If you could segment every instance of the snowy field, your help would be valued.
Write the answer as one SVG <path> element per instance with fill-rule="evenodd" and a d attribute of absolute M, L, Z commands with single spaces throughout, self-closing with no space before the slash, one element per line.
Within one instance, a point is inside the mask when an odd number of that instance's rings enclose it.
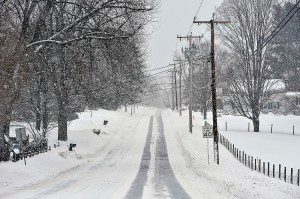
<path fill-rule="evenodd" d="M 292 115 L 276 115 L 272 113 L 268 113 L 270 114 L 261 114 L 260 117 L 260 132 L 263 133 L 271 133 L 271 125 L 272 127 L 272 133 L 276 134 L 280 134 L 293 135 L 293 125 L 294 127 L 294 132 L 295 136 L 300 136 L 300 116 Z M 253 132 L 253 126 L 252 121 L 244 117 L 240 116 L 226 115 L 222 115 L 222 116 L 218 118 L 219 123 L 218 126 L 220 130 L 225 131 L 226 127 L 226 121 L 227 123 L 227 130 L 229 131 L 248 132 L 248 122 L 250 125 L 250 132 Z M 209 114 L 209 119 L 211 119 L 211 114 Z"/>
<path fill-rule="evenodd" d="M 220 146 L 220 166 L 215 165 L 212 160 L 213 155 L 212 150 L 212 140 L 209 141 L 210 162 L 208 165 L 207 148 L 207 140 L 202 138 L 202 126 L 204 122 L 200 115 L 195 114 L 194 125 L 194 134 L 188 133 L 188 112 L 184 111 L 182 119 L 176 112 L 168 111 L 164 111 L 165 123 L 165 127 L 168 147 L 170 154 L 170 160 L 177 177 L 185 189 L 189 190 L 192 198 L 273 198 L 299 198 L 300 194 L 300 190 L 297 186 L 288 184 L 281 181 L 264 176 L 249 169 L 240 163 L 222 146 Z M 177 156 L 179 152 L 183 156 Z"/>
<path fill-rule="evenodd" d="M 184 112 L 183 117 L 179 117 L 177 112 L 166 110 L 160 111 L 156 108 L 139 107 L 133 118 L 122 110 L 114 111 L 99 110 L 93 113 L 92 119 L 90 112 L 81 113 L 78 120 L 71 122 L 69 128 L 69 141 L 54 149 L 50 152 L 27 159 L 27 166 L 21 161 L 16 163 L 8 162 L 0 164 L 0 171 L 1 175 L 0 182 L 0 198 L 87 198 L 205 198 L 259 198 L 300 198 L 300 188 L 290 184 L 258 174 L 245 167 L 234 158 L 224 147 L 220 146 L 220 166 L 216 165 L 212 160 L 212 140 L 209 141 L 210 161 L 208 165 L 207 148 L 207 140 L 202 138 L 201 128 L 204 122 L 200 114 L 195 114 L 193 134 L 188 133 L 188 113 Z M 49 137 L 52 146 L 55 142 L 57 134 L 54 129 Z M 78 144 L 74 151 L 69 152 L 67 146 L 70 142 Z M 91 132 L 94 128 L 102 130 L 103 134 L 96 135 Z M 107 126 L 102 125 L 105 118 L 109 121 Z M 298 136 L 287 136 L 293 138 Z"/>
<path fill-rule="evenodd" d="M 250 120 L 241 116 L 223 115 L 217 119 L 220 132 L 222 134 L 234 144 L 238 148 L 245 151 L 250 155 L 263 160 L 261 161 L 269 162 L 276 165 L 280 164 L 288 168 L 300 169 L 300 116 L 290 115 L 287 116 L 270 114 L 262 114 L 260 118 L 261 132 L 257 133 L 253 133 L 253 127 Z M 208 121 L 212 124 L 212 117 L 209 113 Z M 195 113 L 197 118 L 201 119 L 202 117 L 199 113 Z M 295 128 L 295 135 L 292 135 L 293 124 Z M 270 132 L 271 124 L 273 124 L 273 133 Z M 248 122 L 250 122 L 250 132 L 248 132 Z M 227 131 L 225 131 L 225 124 L 227 121 Z"/>

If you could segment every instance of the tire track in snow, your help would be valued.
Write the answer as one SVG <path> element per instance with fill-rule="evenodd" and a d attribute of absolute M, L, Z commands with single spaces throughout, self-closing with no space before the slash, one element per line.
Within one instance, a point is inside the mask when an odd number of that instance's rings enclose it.
<path fill-rule="evenodd" d="M 153 128 L 153 116 L 151 116 L 149 126 L 148 133 L 141 161 L 139 171 L 130 188 L 125 197 L 126 199 L 141 198 L 142 198 L 144 189 L 144 187 L 146 184 L 148 177 L 148 173 L 150 165 L 151 157 L 150 145 L 151 143 Z"/>
<path fill-rule="evenodd" d="M 166 142 L 164 132 L 164 127 L 161 113 L 160 111 L 157 117 L 158 132 L 159 134 L 157 140 L 155 159 L 154 188 L 156 192 L 156 193 L 155 197 L 159 197 L 164 198 L 168 197 L 173 198 L 178 198 L 182 199 L 191 198 L 186 192 L 180 184 L 176 178 L 170 163 L 168 155 Z M 166 193 L 170 193 L 167 196 Z"/>

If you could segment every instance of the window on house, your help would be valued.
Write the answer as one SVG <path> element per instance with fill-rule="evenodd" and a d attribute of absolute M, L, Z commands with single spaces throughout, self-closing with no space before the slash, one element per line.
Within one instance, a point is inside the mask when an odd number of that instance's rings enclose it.
<path fill-rule="evenodd" d="M 268 102 L 267 108 L 270 109 L 272 109 L 272 102 Z"/>
<path fill-rule="evenodd" d="M 273 109 L 279 109 L 280 107 L 280 106 L 279 102 L 273 102 Z"/>
<path fill-rule="evenodd" d="M 279 102 L 268 102 L 267 107 L 267 109 L 271 110 L 275 109 L 279 109 L 280 107 L 280 106 Z"/>
<path fill-rule="evenodd" d="M 296 97 L 296 105 L 299 106 L 300 106 L 300 98 L 298 97 Z"/>

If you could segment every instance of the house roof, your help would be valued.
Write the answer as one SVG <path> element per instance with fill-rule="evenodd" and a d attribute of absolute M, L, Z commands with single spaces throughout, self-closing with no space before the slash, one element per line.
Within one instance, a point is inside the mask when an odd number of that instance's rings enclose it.
<path fill-rule="evenodd" d="M 282 79 L 270 79 L 269 78 L 268 83 L 269 90 L 277 91 L 281 91 L 285 90 L 285 84 Z"/>
<path fill-rule="evenodd" d="M 284 95 L 287 97 L 300 97 L 300 92 L 288 92 Z"/>

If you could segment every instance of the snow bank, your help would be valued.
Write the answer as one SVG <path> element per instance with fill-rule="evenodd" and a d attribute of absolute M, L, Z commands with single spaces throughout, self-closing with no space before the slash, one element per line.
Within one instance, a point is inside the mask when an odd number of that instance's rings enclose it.
<path fill-rule="evenodd" d="M 209 139 L 210 162 L 208 165 L 207 144 L 207 139 L 202 139 L 202 130 L 203 120 L 198 113 L 194 120 L 194 129 L 193 134 L 188 132 L 188 113 L 184 112 L 183 117 L 179 117 L 177 112 L 165 111 L 163 115 L 164 119 L 167 142 L 170 161 L 176 176 L 186 191 L 194 198 L 247 198 L 251 199 L 255 198 L 259 199 L 264 198 L 299 198 L 300 194 L 300 189 L 295 185 L 288 184 L 277 179 L 270 178 L 255 172 L 247 168 L 235 159 L 224 147 L 220 145 L 220 165 L 216 165 L 212 160 L 213 155 L 212 150 L 212 139 Z"/>
<path fill-rule="evenodd" d="M 132 131 L 135 127 L 134 125 L 141 114 L 149 111 L 150 109 L 140 107 L 139 110 L 141 113 L 131 117 L 130 113 L 126 113 L 122 110 L 114 111 L 110 111 L 101 109 L 97 111 L 92 111 L 92 118 L 90 110 L 79 114 L 79 119 L 73 121 L 69 123 L 68 134 L 68 142 L 59 142 L 59 147 L 54 148 L 53 146 L 58 144 L 57 139 L 57 129 L 53 129 L 48 135 L 49 145 L 53 149 L 49 152 L 26 159 L 28 165 L 24 165 L 24 161 L 20 161 L 15 163 L 11 162 L 0 162 L 0 188 L 0 199 L 2 194 L 34 184 L 59 176 L 71 170 L 77 169 L 80 167 L 84 167 L 100 155 L 110 143 L 117 139 L 122 139 L 123 134 Z M 68 151 L 68 146 L 70 143 L 74 143 L 78 145 L 72 151 Z M 93 129 L 100 129 L 101 131 L 100 135 L 93 134 Z M 103 125 L 103 120 L 108 120 L 108 125 Z"/>

